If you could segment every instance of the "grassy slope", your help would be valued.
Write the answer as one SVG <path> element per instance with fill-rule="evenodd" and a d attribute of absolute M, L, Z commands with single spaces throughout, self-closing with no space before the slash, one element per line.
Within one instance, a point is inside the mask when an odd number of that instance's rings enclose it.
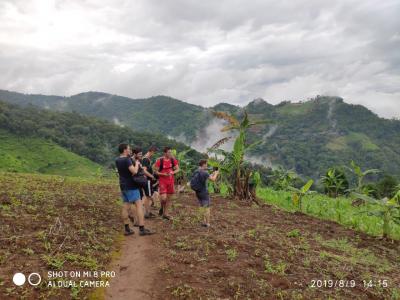
<path fill-rule="evenodd" d="M 19 138 L 18 136 L 7 133 L 4 131 L 0 131 L 0 170 L 5 171 L 13 172 L 36 173 L 53 174 L 69 176 L 92 177 L 97 176 L 104 169 L 99 165 L 87 159 L 77 155 L 51 142 L 37 138 Z"/>
<path fill-rule="evenodd" d="M 374 236 L 382 236 L 383 222 L 381 218 L 374 216 L 369 216 L 364 212 L 368 211 L 372 212 L 379 209 L 378 205 L 368 204 L 357 206 L 352 206 L 352 200 L 348 198 L 342 197 L 334 199 L 328 197 L 324 195 L 317 194 L 315 195 L 309 195 L 303 198 L 303 212 L 310 215 L 315 216 L 322 219 L 334 221 L 352 229 L 364 232 Z M 292 192 L 277 191 L 267 188 L 260 188 L 257 192 L 258 196 L 265 200 L 267 203 L 276 205 L 290 212 L 294 212 L 296 209 L 292 202 Z M 400 240 L 400 226 L 395 224 L 391 224 L 392 237 Z"/>
<path fill-rule="evenodd" d="M 0 173 L 0 299 L 84 299 L 93 288 L 79 288 L 79 279 L 77 288 L 48 288 L 46 284 L 48 280 L 47 275 L 48 270 L 61 270 L 65 271 L 76 270 L 86 271 L 105 270 L 120 245 L 120 206 L 118 185 L 114 181 L 33 174 Z M 33 272 L 39 272 L 43 280 L 39 287 L 33 288 L 26 284 L 22 287 L 16 287 L 12 282 L 12 276 L 17 270 L 26 274 Z M 71 277 L 64 277 L 65 280 L 71 280 Z M 88 280 L 97 280 L 93 277 Z"/>

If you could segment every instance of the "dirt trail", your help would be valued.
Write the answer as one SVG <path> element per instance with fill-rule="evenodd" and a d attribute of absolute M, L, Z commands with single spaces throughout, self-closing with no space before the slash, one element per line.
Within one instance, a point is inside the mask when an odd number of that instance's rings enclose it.
<path fill-rule="evenodd" d="M 200 226 L 201 218 L 198 212 L 197 204 L 192 194 L 182 194 L 174 202 L 171 213 L 175 217 L 171 223 L 158 219 L 147 222 L 150 228 L 156 230 L 158 234 L 148 237 L 133 236 L 127 237 L 123 246 L 121 258 L 113 268 L 118 274 L 111 283 L 111 287 L 106 291 L 106 299 L 247 299 L 400 299 L 400 262 L 398 258 L 400 243 L 383 240 L 350 230 L 333 222 L 320 220 L 300 213 L 288 213 L 272 206 L 259 207 L 249 206 L 239 202 L 217 197 L 212 198 L 212 227 L 206 229 Z M 386 286 L 378 286 L 383 281 Z M 365 282 L 375 285 L 370 287 Z"/>
<path fill-rule="evenodd" d="M 115 270 L 116 276 L 110 283 L 110 287 L 106 291 L 106 299 L 110 299 L 114 300 L 125 299 L 133 300 L 138 299 L 143 300 L 150 299 L 154 299 L 153 292 L 154 294 L 153 285 L 155 282 L 158 269 L 157 248 L 155 245 L 157 242 L 157 235 L 141 237 L 136 229 L 136 234 L 126 237 L 122 248 L 122 254 L 120 258 L 111 268 L 111 270 Z"/>

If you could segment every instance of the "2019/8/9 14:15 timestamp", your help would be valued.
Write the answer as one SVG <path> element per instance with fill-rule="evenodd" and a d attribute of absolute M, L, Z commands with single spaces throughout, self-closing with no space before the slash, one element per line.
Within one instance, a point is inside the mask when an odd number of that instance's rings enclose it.
<path fill-rule="evenodd" d="M 389 280 L 385 279 L 381 279 L 377 280 L 364 280 L 360 281 L 352 280 L 311 280 L 311 282 L 310 287 L 315 288 L 349 288 L 362 287 L 366 289 L 373 288 L 389 288 L 390 286 Z"/>
<path fill-rule="evenodd" d="M 381 280 L 382 279 L 378 280 L 364 280 L 362 281 L 364 288 L 388 288 L 389 286 L 389 281 L 385 279 L 386 280 Z"/>

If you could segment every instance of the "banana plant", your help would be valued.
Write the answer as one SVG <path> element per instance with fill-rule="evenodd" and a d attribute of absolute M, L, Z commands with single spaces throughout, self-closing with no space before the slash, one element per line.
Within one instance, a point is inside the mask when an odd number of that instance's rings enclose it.
<path fill-rule="evenodd" d="M 176 177 L 178 182 L 183 186 L 187 183 L 193 171 L 196 167 L 192 159 L 187 156 L 187 154 L 192 150 L 190 149 L 179 152 L 177 152 L 174 148 L 172 151 L 173 156 L 179 161 L 179 167 L 180 171 L 178 172 Z"/>
<path fill-rule="evenodd" d="M 344 172 L 339 169 L 335 168 L 330 168 L 325 175 L 321 177 L 321 181 L 324 185 L 325 191 L 330 197 L 335 197 L 335 198 L 342 194 L 345 194 L 349 187 L 349 184 Z"/>
<path fill-rule="evenodd" d="M 213 153 L 218 155 L 222 154 L 223 158 L 221 165 L 221 175 L 225 175 L 227 180 L 232 188 L 232 192 L 233 196 L 242 199 L 249 199 L 248 187 L 246 187 L 246 183 L 248 183 L 248 178 L 245 177 L 250 175 L 244 171 L 244 159 L 245 153 L 260 144 L 262 140 L 249 144 L 247 143 L 246 136 L 249 129 L 254 126 L 268 123 L 264 120 L 260 121 L 250 121 L 248 114 L 244 109 L 243 119 L 239 121 L 236 117 L 224 112 L 214 112 L 215 116 L 226 121 L 227 125 L 221 129 L 221 132 L 235 132 L 236 135 L 232 151 L 224 151 L 219 147 L 233 137 L 226 137 L 216 142 L 212 147 L 208 149 L 208 153 Z"/>
<path fill-rule="evenodd" d="M 290 185 L 291 187 L 298 176 L 293 170 L 287 170 L 280 166 L 280 167 L 273 171 L 273 175 L 271 176 L 273 179 L 273 185 L 275 189 L 280 190 L 285 190 L 289 189 Z"/>
<path fill-rule="evenodd" d="M 314 182 L 313 180 L 309 180 L 304 186 L 299 189 L 291 186 L 288 188 L 293 192 L 292 196 L 292 200 L 294 205 L 297 206 L 298 211 L 302 211 L 302 203 L 303 197 L 307 195 L 312 193 L 312 191 L 310 191 L 310 189 Z"/>
<path fill-rule="evenodd" d="M 363 186 L 364 178 L 368 175 L 372 174 L 376 174 L 380 172 L 380 170 L 376 169 L 371 169 L 363 171 L 359 165 L 358 165 L 353 161 L 351 161 L 350 166 L 352 167 L 344 166 L 347 169 L 357 177 L 357 185 L 354 190 L 356 193 L 360 193 L 364 194 L 369 195 L 371 191 L 367 188 Z"/>
<path fill-rule="evenodd" d="M 382 229 L 384 238 L 389 238 L 391 233 L 391 229 L 390 224 L 393 223 L 400 225 L 400 189 L 392 199 L 385 198 L 379 200 L 367 195 L 360 193 L 353 192 L 352 195 L 371 204 L 375 204 L 376 210 L 371 212 L 370 210 L 361 212 L 366 214 L 370 216 L 377 216 L 383 220 L 383 227 Z"/>

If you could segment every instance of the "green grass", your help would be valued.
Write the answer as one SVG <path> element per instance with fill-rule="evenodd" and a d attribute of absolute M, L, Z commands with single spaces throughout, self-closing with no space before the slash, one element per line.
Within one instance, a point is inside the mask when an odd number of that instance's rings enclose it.
<path fill-rule="evenodd" d="M 0 171 L 24 173 L 38 173 L 69 176 L 80 177 L 96 177 L 102 175 L 104 171 L 103 167 L 87 159 L 73 153 L 49 141 L 38 138 L 29 138 L 25 137 L 21 138 L 1 130 L 0 131 Z"/>
<path fill-rule="evenodd" d="M 288 103 L 282 106 L 279 106 L 277 109 L 278 112 L 284 115 L 302 115 L 306 114 L 311 110 L 314 105 L 315 104 L 311 101 L 306 101 L 308 102 L 300 103 Z"/>
<path fill-rule="evenodd" d="M 365 150 L 373 151 L 375 150 L 379 150 L 379 146 L 373 143 L 370 138 L 366 135 L 365 134 L 352 132 L 350 134 L 336 138 L 329 142 L 326 146 L 329 149 L 335 151 L 340 151 L 342 150 L 351 149 L 351 144 L 354 143 L 358 143 L 363 146 L 361 147 Z"/>
<path fill-rule="evenodd" d="M 343 197 L 336 198 L 330 198 L 324 195 L 318 194 L 311 194 L 313 195 L 308 195 L 303 198 L 303 213 L 314 216 L 322 219 L 335 221 L 347 227 L 375 236 L 381 236 L 383 228 L 383 221 L 381 218 L 374 216 L 370 216 L 361 212 L 370 211 L 375 211 L 378 205 L 379 204 L 366 204 L 358 207 L 352 205 L 351 199 Z M 292 212 L 296 211 L 296 206 L 293 205 L 290 192 L 282 191 L 276 191 L 269 188 L 259 188 L 257 191 L 258 196 L 264 200 L 267 203 L 275 205 Z M 400 226 L 392 223 L 391 225 L 391 237 L 395 239 L 400 239 Z"/>

